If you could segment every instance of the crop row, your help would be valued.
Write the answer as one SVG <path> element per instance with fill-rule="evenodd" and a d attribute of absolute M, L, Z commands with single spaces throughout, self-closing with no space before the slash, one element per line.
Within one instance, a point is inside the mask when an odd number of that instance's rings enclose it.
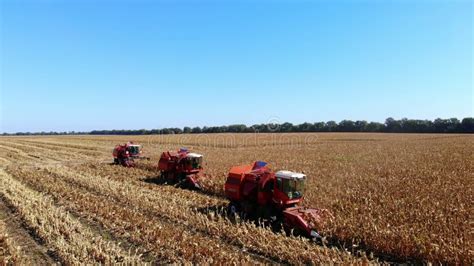
<path fill-rule="evenodd" d="M 49 246 L 55 250 L 63 262 L 71 264 L 79 262 L 88 263 L 114 263 L 118 262 L 131 263 L 136 263 L 140 262 L 140 258 L 125 251 L 115 244 L 105 240 L 100 236 L 95 234 L 89 229 L 85 227 L 76 219 L 71 216 L 65 209 L 55 206 L 52 200 L 40 193 L 28 188 L 8 174 L 4 171 L 0 169 L 0 192 L 3 198 L 22 218 L 29 228 Z"/>

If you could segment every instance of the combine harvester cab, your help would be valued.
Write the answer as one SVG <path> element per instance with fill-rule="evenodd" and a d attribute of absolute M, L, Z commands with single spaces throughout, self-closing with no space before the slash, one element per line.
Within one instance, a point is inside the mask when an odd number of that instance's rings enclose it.
<path fill-rule="evenodd" d="M 161 173 L 161 177 L 168 183 L 173 184 L 180 187 L 194 189 L 202 189 L 199 180 L 200 175 L 203 169 L 202 167 L 203 155 L 189 152 L 187 149 L 183 148 L 176 152 L 170 151 L 163 152 L 158 163 L 158 167 Z"/>
<path fill-rule="evenodd" d="M 140 145 L 131 143 L 130 145 L 129 143 L 128 150 L 131 158 L 136 159 L 140 159 L 145 158 L 142 155 L 142 146 Z"/>
<path fill-rule="evenodd" d="M 304 200 L 304 191 L 306 180 L 305 174 L 286 171 L 279 171 L 275 173 L 270 170 L 265 162 L 256 161 L 252 164 L 232 167 L 229 173 L 225 186 L 225 191 L 226 197 L 230 200 L 228 211 L 231 215 L 238 213 L 252 219 L 262 219 L 271 221 L 273 225 L 281 223 L 287 232 L 293 231 L 295 234 L 299 234 L 316 239 L 320 238 L 319 233 L 327 219 L 330 219 L 331 215 L 326 209 L 316 209 L 297 206 Z"/>

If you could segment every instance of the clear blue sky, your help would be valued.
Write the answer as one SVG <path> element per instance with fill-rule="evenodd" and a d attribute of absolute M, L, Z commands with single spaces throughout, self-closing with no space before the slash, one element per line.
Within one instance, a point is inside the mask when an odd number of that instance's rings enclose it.
<path fill-rule="evenodd" d="M 347 119 L 381 121 L 390 116 L 426 119 L 473 116 L 473 4 L 469 1 L 199 1 L 98 1 L 23 1 L 1 0 L 1 117 L 0 132 L 35 131 L 59 131 L 103 129 L 131 129 L 213 125 L 265 123 L 271 119 L 296 123 Z"/>

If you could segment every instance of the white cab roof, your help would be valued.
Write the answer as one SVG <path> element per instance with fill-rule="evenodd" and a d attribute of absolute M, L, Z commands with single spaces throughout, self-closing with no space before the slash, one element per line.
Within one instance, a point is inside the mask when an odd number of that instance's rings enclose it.
<path fill-rule="evenodd" d="M 283 170 L 281 171 L 276 172 L 275 176 L 280 178 L 289 179 L 302 179 L 306 177 L 307 176 L 301 173 L 299 173 L 288 171 Z"/>
<path fill-rule="evenodd" d="M 192 158 L 197 158 L 204 157 L 200 154 L 194 153 L 189 153 L 188 152 L 187 157 Z"/>

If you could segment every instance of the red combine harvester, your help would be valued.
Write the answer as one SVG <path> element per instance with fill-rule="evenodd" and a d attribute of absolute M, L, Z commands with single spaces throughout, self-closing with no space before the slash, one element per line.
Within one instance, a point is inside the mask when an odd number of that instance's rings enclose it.
<path fill-rule="evenodd" d="M 183 148 L 176 152 L 169 151 L 163 152 L 160 158 L 158 167 L 161 172 L 161 178 L 168 183 L 173 184 L 180 187 L 194 189 L 200 189 L 201 187 L 198 180 L 200 174 L 202 170 L 202 164 L 203 156 L 199 154 L 189 152 L 187 149 Z"/>
<path fill-rule="evenodd" d="M 142 155 L 142 149 L 141 145 L 134 144 L 133 142 L 129 142 L 127 143 L 122 145 L 118 145 L 113 149 L 114 164 L 119 164 L 126 167 L 133 167 L 135 166 L 134 159 L 142 159 L 147 158 L 140 155 Z"/>
<path fill-rule="evenodd" d="M 319 232 L 325 221 L 333 216 L 325 209 L 316 209 L 299 206 L 297 205 L 303 201 L 303 196 L 306 178 L 305 174 L 286 171 L 279 171 L 275 173 L 270 170 L 265 162 L 256 161 L 252 164 L 232 167 L 228 175 L 225 185 L 225 194 L 230 201 L 228 211 L 231 215 L 238 214 L 242 214 L 251 219 L 263 219 L 271 222 L 272 225 L 282 225 L 286 232 L 293 230 L 293 233 L 306 236 L 315 239 L 321 239 Z"/>

